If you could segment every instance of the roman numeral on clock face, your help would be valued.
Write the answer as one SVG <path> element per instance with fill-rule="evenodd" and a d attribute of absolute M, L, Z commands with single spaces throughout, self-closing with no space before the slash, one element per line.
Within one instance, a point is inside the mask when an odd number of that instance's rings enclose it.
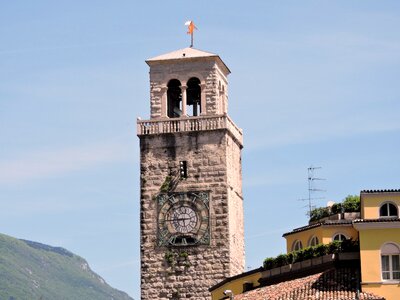
<path fill-rule="evenodd" d="M 177 198 L 176 200 L 175 196 L 171 195 L 168 199 L 168 201 L 172 204 L 173 204 L 177 202 Z"/>
<path fill-rule="evenodd" d="M 170 232 L 166 229 L 165 229 L 161 231 L 160 232 L 160 236 L 162 237 L 166 237 L 169 233 Z"/>
<path fill-rule="evenodd" d="M 199 196 L 197 194 L 193 193 L 192 192 L 192 196 L 191 200 L 192 202 L 196 202 L 196 201 Z"/>
<path fill-rule="evenodd" d="M 173 236 L 169 239 L 169 243 L 171 244 L 175 244 L 176 240 L 176 238 L 177 237 Z"/>

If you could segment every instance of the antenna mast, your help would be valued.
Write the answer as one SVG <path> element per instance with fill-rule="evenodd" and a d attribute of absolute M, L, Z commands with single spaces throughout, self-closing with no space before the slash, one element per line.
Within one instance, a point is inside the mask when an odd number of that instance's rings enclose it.
<path fill-rule="evenodd" d="M 322 169 L 322 167 L 315 167 L 311 166 L 307 168 L 308 176 L 308 198 L 304 199 L 299 199 L 303 201 L 308 201 L 308 212 L 309 216 L 311 216 L 311 212 L 313 208 L 312 201 L 312 200 L 323 199 L 325 198 L 323 197 L 316 197 L 318 198 L 313 197 L 313 193 L 318 192 L 326 192 L 326 190 L 316 188 L 314 182 L 318 180 L 325 180 L 327 179 L 315 177 L 315 170 L 318 169 Z"/>
<path fill-rule="evenodd" d="M 312 198 L 312 194 L 315 192 L 324 192 L 327 190 L 318 189 L 314 187 L 314 181 L 319 180 L 327 180 L 323 178 L 318 178 L 314 176 L 314 173 L 316 169 L 320 169 L 323 167 L 315 167 L 311 166 L 307 169 L 308 171 L 308 193 L 309 213 L 311 217 L 312 205 L 312 200 L 320 199 L 324 197 L 316 198 Z"/>

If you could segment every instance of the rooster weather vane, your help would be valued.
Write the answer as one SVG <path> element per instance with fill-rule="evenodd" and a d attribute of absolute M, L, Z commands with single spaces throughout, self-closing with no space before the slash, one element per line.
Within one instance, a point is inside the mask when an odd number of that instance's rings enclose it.
<path fill-rule="evenodd" d="M 185 26 L 188 26 L 188 29 L 187 34 L 190 34 L 191 36 L 191 41 L 190 48 L 194 47 L 193 46 L 193 40 L 194 32 L 195 28 L 197 31 L 197 27 L 195 26 L 193 21 L 187 21 L 186 23 L 185 21 Z"/>

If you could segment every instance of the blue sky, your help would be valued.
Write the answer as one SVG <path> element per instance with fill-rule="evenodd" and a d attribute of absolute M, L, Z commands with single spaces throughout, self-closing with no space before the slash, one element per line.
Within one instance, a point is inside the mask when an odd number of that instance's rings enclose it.
<path fill-rule="evenodd" d="M 232 71 L 229 80 L 229 115 L 244 131 L 243 168 L 246 254 L 247 266 L 253 268 L 261 266 L 263 258 L 286 251 L 282 233 L 307 223 L 305 203 L 297 200 L 307 197 L 307 168 L 311 165 L 322 167 L 317 174 L 327 180 L 319 183 L 319 187 L 326 190 L 314 204 L 323 206 L 330 200 L 339 201 L 349 194 L 358 194 L 361 189 L 399 188 L 400 176 L 400 83 L 400 3 L 396 1 L 196 1 L 25 1 L 0 1 L 0 204 L 0 233 L 64 247 L 86 258 L 93 269 L 112 285 L 139 299 L 139 159 L 136 117 L 149 117 L 149 94 L 148 71 L 145 59 L 188 46 L 190 41 L 183 23 L 192 18 L 199 29 L 195 37 L 195 48 L 219 54 Z"/>

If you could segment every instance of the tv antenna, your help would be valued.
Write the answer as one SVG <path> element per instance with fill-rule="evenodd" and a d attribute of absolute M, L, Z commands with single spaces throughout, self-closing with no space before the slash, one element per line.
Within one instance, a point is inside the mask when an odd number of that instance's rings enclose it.
<path fill-rule="evenodd" d="M 315 174 L 315 170 L 320 169 L 322 169 L 322 167 L 315 167 L 311 165 L 311 166 L 307 168 L 308 176 L 308 198 L 304 199 L 299 199 L 303 201 L 308 201 L 309 216 L 311 216 L 311 212 L 313 208 L 312 201 L 313 200 L 324 199 L 324 197 L 313 197 L 314 192 L 326 192 L 326 190 L 320 189 L 315 187 L 315 182 L 318 181 L 325 180 L 327 179 L 316 177 Z"/>

